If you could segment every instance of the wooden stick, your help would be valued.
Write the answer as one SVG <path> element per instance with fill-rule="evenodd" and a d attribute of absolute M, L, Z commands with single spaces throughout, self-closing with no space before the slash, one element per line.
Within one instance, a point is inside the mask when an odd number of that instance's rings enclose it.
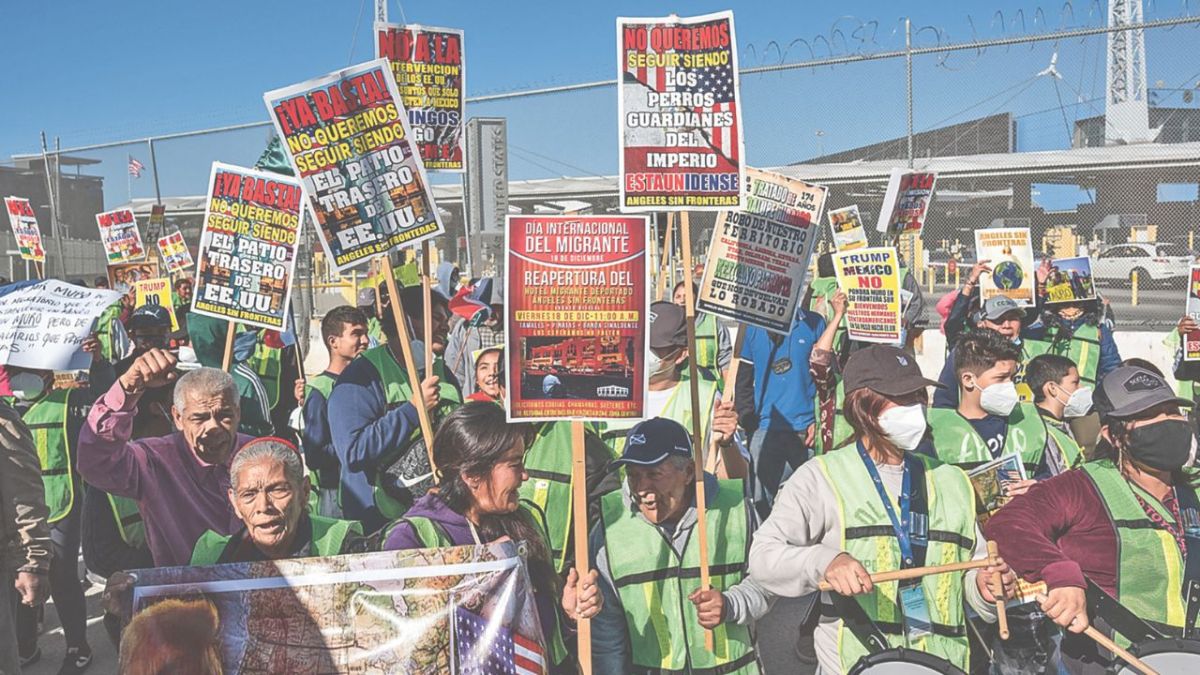
<path fill-rule="evenodd" d="M 700 588 L 705 591 L 711 587 L 708 554 L 708 535 L 706 523 L 706 500 L 704 486 L 704 441 L 700 416 L 701 412 L 697 360 L 695 303 L 693 284 L 684 282 L 685 294 L 685 305 L 688 352 L 689 381 L 692 412 L 692 427 L 691 432 L 694 455 L 698 545 L 699 549 Z M 691 269 L 691 244 L 689 214 L 685 210 L 680 216 L 680 241 L 685 269 Z M 713 631 L 705 629 L 705 646 L 711 653 L 714 649 Z"/>
<path fill-rule="evenodd" d="M 432 303 L 431 298 L 432 286 L 430 274 L 430 247 L 427 239 L 421 243 L 422 256 L 421 269 L 421 275 L 423 295 L 423 319 L 424 369 L 426 377 L 432 376 L 434 356 L 432 350 Z"/>
<path fill-rule="evenodd" d="M 1158 672 L 1125 649 L 1120 646 L 1093 626 L 1089 625 L 1082 633 L 1087 636 L 1106 649 L 1112 652 L 1134 668 L 1145 675 L 1158 675 Z M 1049 599 L 1043 594 L 1037 594 L 1036 598 L 1040 603 L 1044 603 Z"/>
<path fill-rule="evenodd" d="M 737 329 L 737 334 L 734 341 L 730 363 L 724 376 L 723 389 L 721 393 L 722 402 L 735 403 L 735 394 L 736 382 L 740 365 L 739 355 L 743 347 L 746 326 L 738 324 Z M 714 443 L 714 447 L 710 449 L 710 454 L 705 463 L 706 471 L 715 475 L 718 469 L 720 454 L 721 450 Z"/>
<path fill-rule="evenodd" d="M 993 595 L 998 618 L 998 630 L 1001 640 L 1007 640 L 1010 635 L 1006 612 L 1006 603 L 1001 572 L 995 572 L 988 581 Z M 998 565 L 998 548 L 995 541 L 987 541 L 988 563 L 993 566 Z"/>
<path fill-rule="evenodd" d="M 232 363 L 233 353 L 233 347 L 236 325 L 231 319 L 228 324 L 222 364 L 222 371 L 229 372 Z"/>
<path fill-rule="evenodd" d="M 571 502 L 573 525 L 575 568 L 578 579 L 582 582 L 589 570 L 589 561 L 587 503 L 586 469 L 584 430 L 583 423 L 579 421 L 571 421 L 572 449 Z M 577 622 L 578 661 L 581 674 L 591 675 L 592 671 L 590 618 L 579 618 Z"/>
<path fill-rule="evenodd" d="M 672 242 L 675 219 L 675 213 L 668 213 L 667 225 L 660 257 L 660 263 L 658 272 L 657 289 L 658 291 L 656 300 L 670 299 L 665 298 L 666 286 L 668 278 L 668 272 L 671 268 L 672 248 Z"/>
<path fill-rule="evenodd" d="M 39 280 L 46 278 L 44 276 L 44 270 L 43 263 L 34 260 L 35 264 L 35 270 Z"/>
<path fill-rule="evenodd" d="M 421 381 L 415 365 L 410 342 L 410 338 L 400 296 L 397 289 L 393 268 L 385 253 L 381 257 L 386 285 L 389 293 L 391 307 L 396 326 L 405 368 L 415 400 L 422 436 L 425 443 L 431 469 L 436 473 L 436 465 L 433 453 L 433 434 L 428 411 L 425 406 L 424 396 L 421 386 Z"/>
<path fill-rule="evenodd" d="M 917 567 L 883 572 L 870 575 L 872 583 L 877 583 L 898 580 L 906 580 L 934 574 L 943 574 L 987 567 L 990 563 L 988 559 L 983 559 L 937 566 Z M 826 581 L 821 581 L 818 588 L 822 591 L 830 591 L 834 588 Z"/>
<path fill-rule="evenodd" d="M 376 258 L 372 264 L 373 273 L 370 274 L 369 281 L 375 296 L 375 314 L 377 319 L 382 321 L 382 301 L 379 286 L 380 258 Z"/>

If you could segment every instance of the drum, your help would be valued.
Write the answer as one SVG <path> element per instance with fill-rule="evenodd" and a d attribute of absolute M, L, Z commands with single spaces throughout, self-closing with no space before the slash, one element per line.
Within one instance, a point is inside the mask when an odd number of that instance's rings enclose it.
<path fill-rule="evenodd" d="M 1168 638 L 1145 641 L 1131 647 L 1129 651 L 1142 660 L 1151 668 L 1163 675 L 1178 673 L 1189 674 L 1200 673 L 1200 640 Z M 1118 658 L 1115 660 L 1117 673 L 1124 675 L 1139 675 L 1138 671 Z"/>
<path fill-rule="evenodd" d="M 903 648 L 896 648 L 865 656 L 858 661 L 849 671 L 850 675 L 906 675 L 921 674 L 966 675 L 963 671 L 944 659 L 922 651 Z"/>

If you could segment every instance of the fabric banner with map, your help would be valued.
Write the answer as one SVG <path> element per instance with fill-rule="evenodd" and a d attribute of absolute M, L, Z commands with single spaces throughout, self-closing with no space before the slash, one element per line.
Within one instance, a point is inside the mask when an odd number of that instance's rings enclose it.
<path fill-rule="evenodd" d="M 541 672 L 548 659 L 527 570 L 514 542 L 487 545 L 374 553 L 265 562 L 136 570 L 131 601 L 134 622 L 151 621 L 160 626 L 168 625 L 174 613 L 214 612 L 218 623 L 220 658 L 224 673 L 432 673 Z M 137 654 L 154 646 L 123 643 L 122 649 Z M 178 634 L 177 644 L 189 644 L 191 636 Z M 126 639 L 136 639 L 144 632 L 126 631 Z M 189 622 L 181 621 L 173 625 L 188 631 Z"/>

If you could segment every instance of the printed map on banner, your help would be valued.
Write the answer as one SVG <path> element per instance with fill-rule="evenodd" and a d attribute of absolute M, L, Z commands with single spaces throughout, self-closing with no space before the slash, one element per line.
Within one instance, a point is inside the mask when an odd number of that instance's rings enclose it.
<path fill-rule="evenodd" d="M 510 420 L 637 419 L 644 416 L 646 389 L 645 355 L 648 349 L 647 218 L 626 216 L 508 216 L 506 239 L 507 253 L 506 353 Z"/>
<path fill-rule="evenodd" d="M 398 246 L 409 245 L 445 233 L 424 168 L 415 151 L 414 138 L 386 59 L 379 59 L 265 94 L 264 99 L 298 177 L 302 180 L 330 265 L 339 273 Z"/>
<path fill-rule="evenodd" d="M 28 200 L 23 198 L 9 197 L 4 200 L 8 216 L 20 256 L 24 260 L 39 262 L 45 262 L 45 254 L 40 233 L 35 214 Z"/>
<path fill-rule="evenodd" d="M 205 218 L 199 249 L 199 261 L 191 310 L 201 314 L 274 330 L 283 330 L 286 326 L 300 225 L 302 192 L 299 183 L 283 175 L 217 163 L 213 163 Z"/>
<path fill-rule="evenodd" d="M 813 249 L 818 238 L 821 216 L 827 192 L 826 188 L 772 173 L 748 169 L 745 210 L 721 212 L 714 229 L 696 305 L 698 310 L 783 334 L 790 331 Z"/>
<path fill-rule="evenodd" d="M 1022 306 L 1031 307 L 1036 304 L 1035 264 L 1029 228 L 989 228 L 974 230 L 976 259 L 980 261 L 990 261 L 991 272 L 982 274 L 980 281 L 981 300 L 985 301 L 996 296 L 1007 296 Z"/>
<path fill-rule="evenodd" d="M 732 12 L 727 11 L 689 18 L 617 18 L 617 53 L 619 69 L 621 211 L 712 211 L 743 208 L 741 187 L 745 178 L 736 42 Z"/>
<path fill-rule="evenodd" d="M 120 209 L 112 211 L 96 214 L 100 237 L 105 249 L 109 265 L 139 260 L 145 257 L 146 253 L 133 212 L 129 209 Z"/>
<path fill-rule="evenodd" d="M 180 327 L 175 312 L 172 296 L 171 280 L 167 278 L 154 278 L 135 282 L 133 286 L 135 293 L 135 308 L 147 305 L 157 305 L 166 309 L 170 315 L 171 325 L 171 331 L 178 331 Z"/>
<path fill-rule="evenodd" d="M 109 265 L 107 269 L 110 289 L 125 294 L 133 290 L 137 282 L 159 277 L 159 266 L 157 261 L 138 262 L 113 265 Z"/>
<path fill-rule="evenodd" d="M 381 23 L 375 23 L 376 57 L 388 59 L 416 143 L 426 170 L 464 172 L 464 137 L 465 57 L 463 30 L 413 25 L 409 26 Z"/>
<path fill-rule="evenodd" d="M 60 371 L 87 369 L 91 363 L 91 355 L 81 349 L 82 343 L 93 330 L 93 325 L 105 309 L 120 298 L 120 294 L 110 290 L 84 288 L 55 280 L 17 282 L 0 287 L 0 364 L 41 370 Z"/>
<path fill-rule="evenodd" d="M 218 645 L 223 673 L 407 673 L 425 675 L 449 673 L 502 673 L 541 672 L 548 659 L 528 572 L 513 542 L 487 545 L 399 551 L 208 566 L 139 569 L 129 600 L 136 619 L 143 614 L 160 625 L 170 625 L 164 615 L 172 606 L 158 604 L 171 598 L 217 615 Z"/>
<path fill-rule="evenodd" d="M 1188 289 L 1186 298 L 1185 315 L 1200 324 L 1200 265 L 1192 265 L 1189 270 L 1188 283 Z M 1200 330 L 1188 332 L 1184 337 L 1183 359 L 1187 361 L 1200 361 Z"/>
<path fill-rule="evenodd" d="M 194 262 L 183 236 L 178 229 L 164 236 L 159 238 L 157 244 L 161 256 L 166 266 L 168 274 L 174 275 L 193 266 Z"/>
<path fill-rule="evenodd" d="M 851 340 L 888 344 L 897 344 L 902 340 L 900 283 L 896 249 L 889 247 L 877 247 L 836 253 L 834 259 L 836 276 L 839 287 L 846 293 L 848 302 L 846 316 L 847 337 Z"/>
<path fill-rule="evenodd" d="M 923 172 L 907 172 L 903 169 L 895 168 L 892 170 L 877 224 L 876 230 L 885 234 L 884 242 L 893 242 L 903 233 L 921 233 L 933 195 L 936 181 L 936 174 Z"/>
<path fill-rule="evenodd" d="M 1050 304 L 1095 299 L 1096 295 L 1090 259 L 1088 256 L 1052 260 L 1051 269 L 1045 283 L 1045 303 Z"/>
<path fill-rule="evenodd" d="M 848 251 L 867 247 L 869 244 L 865 227 L 861 219 L 857 204 L 839 209 L 829 210 L 828 215 L 832 234 L 836 251 Z"/>

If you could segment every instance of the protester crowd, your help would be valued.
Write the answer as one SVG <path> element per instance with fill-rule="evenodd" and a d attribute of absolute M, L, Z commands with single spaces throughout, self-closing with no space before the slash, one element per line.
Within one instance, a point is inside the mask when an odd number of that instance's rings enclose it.
<path fill-rule="evenodd" d="M 970 673 L 1104 673 L 1115 657 L 1081 633 L 1093 623 L 1125 645 L 1149 637 L 1182 636 L 1196 622 L 1200 509 L 1190 383 L 1200 370 L 1176 357 L 1176 376 L 1188 391 L 1180 398 L 1152 364 L 1118 354 L 1107 306 L 1099 300 L 1024 308 L 1003 296 L 980 301 L 978 285 L 986 260 L 942 303 L 947 349 L 941 373 L 922 373 L 914 353 L 925 299 L 914 282 L 903 346 L 867 345 L 847 339 L 846 300 L 824 255 L 787 335 L 747 326 L 738 340 L 711 316 L 701 315 L 690 351 L 683 281 L 650 307 L 647 412 L 644 422 L 588 424 L 585 431 L 589 572 L 577 574 L 571 522 L 571 431 L 569 422 L 506 423 L 504 289 L 500 279 L 460 279 L 454 265 L 444 264 L 430 293 L 415 285 L 398 291 L 415 354 L 432 350 L 431 371 L 419 357 L 420 382 L 409 381 L 387 286 L 365 288 L 355 304 L 328 310 L 319 327 L 329 366 L 316 376 L 299 372 L 294 335 L 244 329 L 234 339 L 232 367 L 221 369 L 227 323 L 182 311 L 176 333 L 164 309 L 121 301 L 105 312 L 84 348 L 93 356 L 86 387 L 56 390 L 51 373 L 6 366 L 0 380 L 0 528 L 11 578 L 0 599 L 0 673 L 36 663 L 43 601 L 52 596 L 68 651 L 60 673 L 79 673 L 93 664 L 77 557 L 107 583 L 105 627 L 117 644 L 130 617 L 118 601 L 130 570 L 487 543 L 507 537 L 523 542 L 552 672 L 574 672 L 578 620 L 590 619 L 594 673 L 760 673 L 755 626 L 780 598 L 819 595 L 796 637 L 795 659 L 823 673 L 849 672 L 864 656 L 901 648 L 930 655 Z M 998 508 L 982 502 L 967 473 L 1010 455 L 1020 470 L 1002 481 Z M 876 572 L 974 562 L 979 565 L 900 581 L 871 580 Z M 698 415 L 706 469 L 698 489 L 691 431 Z M 701 586 L 698 521 L 706 521 L 710 586 Z M 421 436 L 420 404 L 432 424 L 434 472 Z M 1027 594 L 1004 611 L 1010 636 L 1000 637 L 998 606 L 1018 592 Z M 191 284 L 175 285 L 184 308 Z M 697 489 L 703 491 L 706 513 L 696 511 Z M 1184 318 L 1179 334 L 1197 327 Z"/>

